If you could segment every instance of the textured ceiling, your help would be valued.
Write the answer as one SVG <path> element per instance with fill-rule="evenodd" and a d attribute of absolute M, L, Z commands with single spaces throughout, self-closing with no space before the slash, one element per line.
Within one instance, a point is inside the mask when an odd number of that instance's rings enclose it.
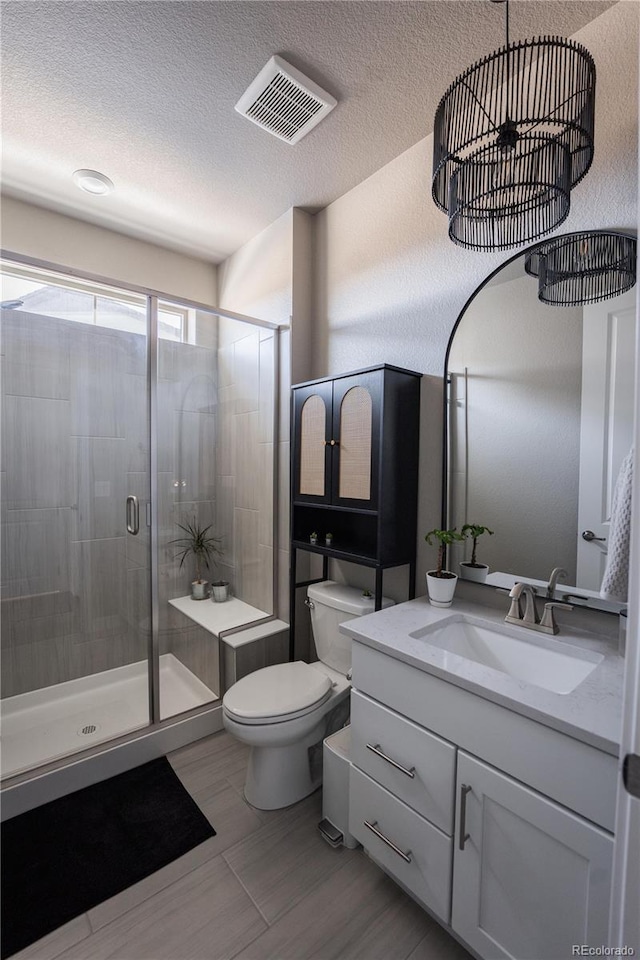
<path fill-rule="evenodd" d="M 5 192 L 217 263 L 294 205 L 313 210 L 322 208 L 431 132 L 435 108 L 446 87 L 465 66 L 503 44 L 503 6 L 482 0 L 434 0 L 423 2 L 271 0 L 186 0 L 182 2 L 94 0 L 3 0 L 1 33 L 3 174 Z M 328 118 L 295 147 L 277 140 L 234 112 L 234 104 L 271 55 L 278 52 L 336 97 L 340 103 Z M 594 0 L 512 0 L 511 27 L 512 38 L 548 34 L 570 36 L 613 4 Z M 116 182 L 116 192 L 105 199 L 82 194 L 71 182 L 71 172 L 80 167 L 98 168 Z"/>

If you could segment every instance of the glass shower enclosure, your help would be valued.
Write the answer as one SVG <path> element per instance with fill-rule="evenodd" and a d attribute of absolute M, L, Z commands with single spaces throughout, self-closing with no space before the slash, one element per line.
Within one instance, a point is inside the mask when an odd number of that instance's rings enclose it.
<path fill-rule="evenodd" d="M 230 582 L 232 592 L 223 620 L 236 626 L 274 615 L 274 432 L 277 389 L 277 328 L 135 290 L 127 290 L 6 260 L 1 269 L 2 448 L 0 637 L 2 658 L 2 778 L 12 778 L 198 710 L 212 709 L 222 695 L 220 644 L 214 602 L 189 599 L 194 570 L 190 557 L 181 565 L 176 543 L 189 521 L 207 527 L 221 549 L 211 576 Z"/>

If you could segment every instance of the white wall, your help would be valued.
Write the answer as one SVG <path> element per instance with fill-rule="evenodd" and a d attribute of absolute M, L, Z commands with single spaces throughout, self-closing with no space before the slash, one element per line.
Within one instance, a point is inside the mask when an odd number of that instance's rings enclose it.
<path fill-rule="evenodd" d="M 441 377 L 449 334 L 462 307 L 483 278 L 508 257 L 508 253 L 482 254 L 461 249 L 448 240 L 446 216 L 436 208 L 431 198 L 432 134 L 316 215 L 316 310 L 312 346 L 315 376 L 337 373 L 385 361 Z M 571 212 L 561 231 L 607 227 L 636 228 L 638 37 L 638 4 L 621 1 L 589 24 L 573 38 L 584 44 L 595 58 L 597 71 L 596 140 L 593 168 L 573 192 Z M 440 453 L 437 424 L 442 413 L 435 401 L 425 405 L 422 423 L 418 571 L 428 570 L 434 554 L 423 544 L 422 533 L 440 523 L 440 494 L 437 463 Z"/>
<path fill-rule="evenodd" d="M 218 266 L 218 282 L 219 304 L 221 308 L 281 324 L 289 324 L 292 311 L 292 260 L 293 238 L 293 212 L 291 209 Z"/>
<path fill-rule="evenodd" d="M 179 298 L 183 298 L 215 306 L 217 299 L 217 270 L 214 264 L 200 260 L 28 203 L 4 196 L 0 212 L 0 243 L 4 250 L 97 276 L 119 283 L 140 286 Z"/>

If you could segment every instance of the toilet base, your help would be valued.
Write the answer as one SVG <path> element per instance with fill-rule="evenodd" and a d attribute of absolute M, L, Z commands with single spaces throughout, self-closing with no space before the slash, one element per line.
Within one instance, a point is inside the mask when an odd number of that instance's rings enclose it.
<path fill-rule="evenodd" d="M 280 809 L 292 805 L 310 794 L 322 785 L 322 765 L 314 763 L 310 755 L 310 749 L 319 744 L 321 748 L 326 728 L 326 716 L 302 740 L 283 746 L 252 746 L 249 758 L 244 793 L 246 800 L 254 807 L 264 810 Z"/>

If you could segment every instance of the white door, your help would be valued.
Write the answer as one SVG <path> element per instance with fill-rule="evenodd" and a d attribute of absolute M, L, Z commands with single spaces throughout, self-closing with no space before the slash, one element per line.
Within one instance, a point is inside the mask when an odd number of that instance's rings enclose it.
<path fill-rule="evenodd" d="M 461 751 L 458 756 L 458 797 L 453 878 L 452 928 L 483 958 L 523 960 L 564 960 L 572 956 L 572 946 L 585 943 L 598 946 L 607 942 L 613 836 Z M 462 790 L 471 787 L 462 800 Z"/>
<path fill-rule="evenodd" d="M 619 297 L 583 307 L 583 354 L 577 550 L 577 587 L 599 591 L 604 571 L 612 497 L 621 464 L 632 444 L 635 370 L 635 291 L 631 290 Z M 586 542 L 581 534 L 589 529 L 597 538 Z"/>

